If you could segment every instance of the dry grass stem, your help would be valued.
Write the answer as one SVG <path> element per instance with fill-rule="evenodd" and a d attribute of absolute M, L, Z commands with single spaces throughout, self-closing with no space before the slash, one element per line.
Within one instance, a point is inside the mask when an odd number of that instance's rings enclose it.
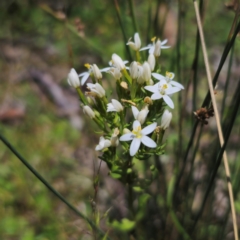
<path fill-rule="evenodd" d="M 215 114 L 218 132 L 221 148 L 224 144 L 224 139 L 221 126 L 220 119 L 218 111 L 213 88 L 212 81 L 209 64 L 207 54 L 202 26 L 199 11 L 199 9 L 196 1 L 194 0 L 194 5 L 196 17 L 201 41 L 204 60 L 207 76 L 210 93 Z M 230 201 L 232 215 L 233 225 L 235 240 L 238 240 L 238 231 L 236 215 L 234 204 L 233 190 L 232 187 L 230 172 L 227 156 L 226 151 L 224 151 L 223 157 L 226 176 L 227 178 L 227 182 Z"/>

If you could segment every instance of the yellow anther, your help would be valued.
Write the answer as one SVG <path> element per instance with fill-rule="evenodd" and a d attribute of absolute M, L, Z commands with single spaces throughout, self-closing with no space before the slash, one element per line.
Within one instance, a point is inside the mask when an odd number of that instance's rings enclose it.
<path fill-rule="evenodd" d="M 85 67 L 89 69 L 91 68 L 91 65 L 88 63 L 87 63 L 83 65 L 85 66 Z"/>
<path fill-rule="evenodd" d="M 141 138 L 142 137 L 141 130 L 141 126 L 138 126 L 135 130 L 134 128 L 132 132 L 137 138 Z"/>
<path fill-rule="evenodd" d="M 164 90 L 168 88 L 168 85 L 166 84 L 165 83 L 162 87 Z"/>
<path fill-rule="evenodd" d="M 155 42 L 156 38 L 156 36 L 152 38 L 151 41 L 154 42 Z"/>

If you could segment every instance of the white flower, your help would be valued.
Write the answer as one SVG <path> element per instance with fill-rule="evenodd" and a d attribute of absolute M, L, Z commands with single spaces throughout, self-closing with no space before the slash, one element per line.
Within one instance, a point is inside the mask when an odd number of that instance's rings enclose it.
<path fill-rule="evenodd" d="M 92 92 L 91 93 L 101 98 L 105 96 L 105 91 L 102 86 L 98 83 L 95 84 L 89 83 L 87 85 L 88 89 Z"/>
<path fill-rule="evenodd" d="M 166 72 L 166 76 L 164 76 L 160 74 L 156 73 L 152 73 L 152 76 L 158 80 L 160 81 L 164 80 L 165 81 L 169 84 L 175 87 L 177 87 L 181 89 L 184 89 L 183 85 L 175 81 L 172 81 L 173 77 L 174 79 L 175 74 L 171 72 Z"/>
<path fill-rule="evenodd" d="M 75 69 L 73 68 L 72 68 L 69 73 L 68 76 L 68 84 L 73 87 L 76 88 L 80 86 L 80 81 L 77 73 Z"/>
<path fill-rule="evenodd" d="M 120 137 L 120 141 L 132 141 L 131 145 L 130 146 L 130 155 L 133 156 L 137 153 L 142 142 L 145 146 L 146 146 L 150 148 L 154 148 L 158 145 L 149 137 L 145 135 L 147 135 L 154 131 L 157 125 L 157 123 L 153 123 L 142 129 L 141 130 L 141 125 L 139 121 L 137 120 L 136 119 L 133 123 L 133 129 L 131 133 L 127 133 L 123 135 Z"/>
<path fill-rule="evenodd" d="M 85 105 L 83 108 L 83 112 L 92 119 L 93 118 L 95 117 L 95 113 L 94 112 L 89 106 Z"/>
<path fill-rule="evenodd" d="M 163 98 L 163 99 L 167 105 L 171 108 L 174 108 L 174 104 L 170 97 L 167 95 L 170 95 L 181 90 L 181 89 L 177 87 L 173 87 L 170 85 L 164 80 L 161 81 L 152 86 L 145 86 L 144 88 L 149 91 L 153 93 L 151 97 L 152 100 L 155 100 Z"/>
<path fill-rule="evenodd" d="M 125 64 L 123 60 L 118 55 L 114 53 L 113 55 L 112 53 L 112 62 L 111 60 L 112 66 L 113 66 L 119 69 L 120 70 L 126 69 L 125 68 Z"/>
<path fill-rule="evenodd" d="M 132 78 L 133 79 L 137 79 L 139 76 L 139 71 L 140 71 L 138 63 L 135 61 L 133 61 L 130 65 L 129 69 L 130 75 Z"/>
<path fill-rule="evenodd" d="M 112 103 L 108 103 L 107 106 L 107 112 L 111 112 L 116 111 L 114 112 L 119 112 L 123 110 L 123 108 L 122 104 L 118 101 L 114 99 L 111 100 Z"/>
<path fill-rule="evenodd" d="M 100 151 L 104 149 L 105 148 L 107 148 L 111 146 L 111 141 L 107 139 L 106 139 L 102 136 L 101 135 L 99 142 L 100 143 L 96 146 L 95 150 L 98 151 Z"/>
<path fill-rule="evenodd" d="M 85 85 L 84 84 L 87 80 L 92 72 L 94 76 L 97 79 L 101 79 L 102 77 L 101 71 L 103 70 L 99 70 L 99 69 L 96 64 L 91 65 L 89 64 L 88 64 L 83 65 L 89 69 L 88 72 L 84 72 L 79 75 L 79 77 L 82 77 L 81 81 L 81 85 Z"/>
<path fill-rule="evenodd" d="M 111 146 L 113 146 L 117 147 L 119 145 L 119 141 L 118 137 L 119 133 L 119 129 L 117 128 L 115 128 L 110 140 L 111 142 Z"/>
<path fill-rule="evenodd" d="M 111 68 L 107 67 L 109 68 L 104 68 L 108 70 L 105 72 L 110 73 L 111 73 L 116 80 L 117 80 L 121 79 L 122 75 L 120 70 L 119 69 L 114 67 L 109 67 Z"/>
<path fill-rule="evenodd" d="M 131 37 L 126 45 L 129 45 L 133 50 L 138 51 L 140 49 L 141 45 L 141 41 L 138 33 L 135 33 L 134 36 L 134 42 L 130 41 L 131 39 Z"/>
<path fill-rule="evenodd" d="M 132 111 L 135 119 L 139 121 L 142 125 L 144 123 L 149 112 L 148 108 L 147 104 L 140 112 L 135 106 L 132 106 Z"/>
<path fill-rule="evenodd" d="M 141 84 L 146 83 L 144 82 L 149 82 L 151 79 L 151 71 L 149 63 L 145 61 L 142 66 L 142 70 L 139 71 L 139 75 L 140 74 L 138 79 L 137 80 L 138 83 Z"/>
<path fill-rule="evenodd" d="M 154 54 L 155 58 L 156 57 L 160 56 L 161 50 L 162 49 L 166 49 L 171 47 L 169 46 L 164 46 L 167 42 L 169 40 L 165 39 L 164 41 L 160 41 L 160 39 L 157 40 L 157 42 L 155 42 L 156 38 L 155 36 L 152 40 L 153 43 L 148 45 L 148 46 L 141 48 L 140 51 L 149 49 L 149 54 Z"/>
<path fill-rule="evenodd" d="M 152 72 L 154 70 L 156 61 L 154 56 L 151 52 L 151 54 L 149 54 L 148 58 L 148 62 Z"/>
<path fill-rule="evenodd" d="M 172 113 L 170 112 L 166 109 L 163 114 L 162 116 L 161 123 L 160 127 L 164 129 L 164 130 L 168 128 L 170 124 L 172 117 Z"/>

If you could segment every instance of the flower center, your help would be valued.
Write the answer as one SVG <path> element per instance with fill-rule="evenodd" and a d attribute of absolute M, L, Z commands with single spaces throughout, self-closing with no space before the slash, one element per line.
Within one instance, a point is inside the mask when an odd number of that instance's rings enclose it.
<path fill-rule="evenodd" d="M 89 69 L 91 68 L 91 65 L 88 63 L 87 63 L 83 65 L 85 66 L 85 67 Z"/>
<path fill-rule="evenodd" d="M 173 74 L 170 72 L 166 72 L 166 77 L 165 78 L 167 82 L 170 82 L 173 77 Z"/>
<path fill-rule="evenodd" d="M 168 86 L 167 84 L 162 84 L 164 85 L 159 85 L 159 91 L 163 96 L 165 94 L 165 90 L 169 87 Z"/>
<path fill-rule="evenodd" d="M 141 126 L 136 127 L 138 128 L 133 129 L 132 133 L 134 134 L 136 138 L 141 138 L 142 137 L 141 130 Z"/>

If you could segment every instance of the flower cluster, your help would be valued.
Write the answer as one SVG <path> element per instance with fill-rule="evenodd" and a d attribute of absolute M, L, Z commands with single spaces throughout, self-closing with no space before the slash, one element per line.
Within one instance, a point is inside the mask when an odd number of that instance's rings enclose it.
<path fill-rule="evenodd" d="M 95 64 L 85 64 L 88 71 L 79 74 L 72 68 L 68 76 L 68 83 L 76 89 L 79 95 L 83 112 L 95 122 L 104 134 L 100 138 L 99 143 L 94 150 L 103 152 L 102 159 L 107 162 L 111 169 L 114 165 L 120 166 L 122 162 L 123 156 L 130 158 L 134 156 L 139 159 L 145 159 L 154 154 L 162 155 L 162 138 L 165 131 L 168 128 L 172 118 L 172 113 L 165 107 L 174 108 L 174 103 L 172 99 L 172 95 L 184 89 L 182 85 L 174 80 L 175 76 L 173 72 L 166 72 L 164 75 L 160 74 L 159 59 L 162 49 L 166 49 L 170 46 L 166 46 L 167 40 L 161 41 L 155 38 L 152 39 L 152 43 L 145 47 L 141 48 L 141 40 L 138 33 L 135 33 L 133 42 L 130 38 L 127 44 L 137 54 L 134 62 L 123 61 L 121 57 L 114 53 L 109 63 L 109 66 L 101 69 Z M 108 100 L 102 82 L 103 74 L 110 74 L 114 79 L 116 85 L 115 98 Z M 87 90 L 84 95 L 80 87 L 85 84 L 89 78 L 93 81 L 87 83 Z M 142 50 L 148 50 L 148 56 L 146 60 L 142 60 Z M 117 150 L 120 146 L 123 150 L 121 155 Z"/>

